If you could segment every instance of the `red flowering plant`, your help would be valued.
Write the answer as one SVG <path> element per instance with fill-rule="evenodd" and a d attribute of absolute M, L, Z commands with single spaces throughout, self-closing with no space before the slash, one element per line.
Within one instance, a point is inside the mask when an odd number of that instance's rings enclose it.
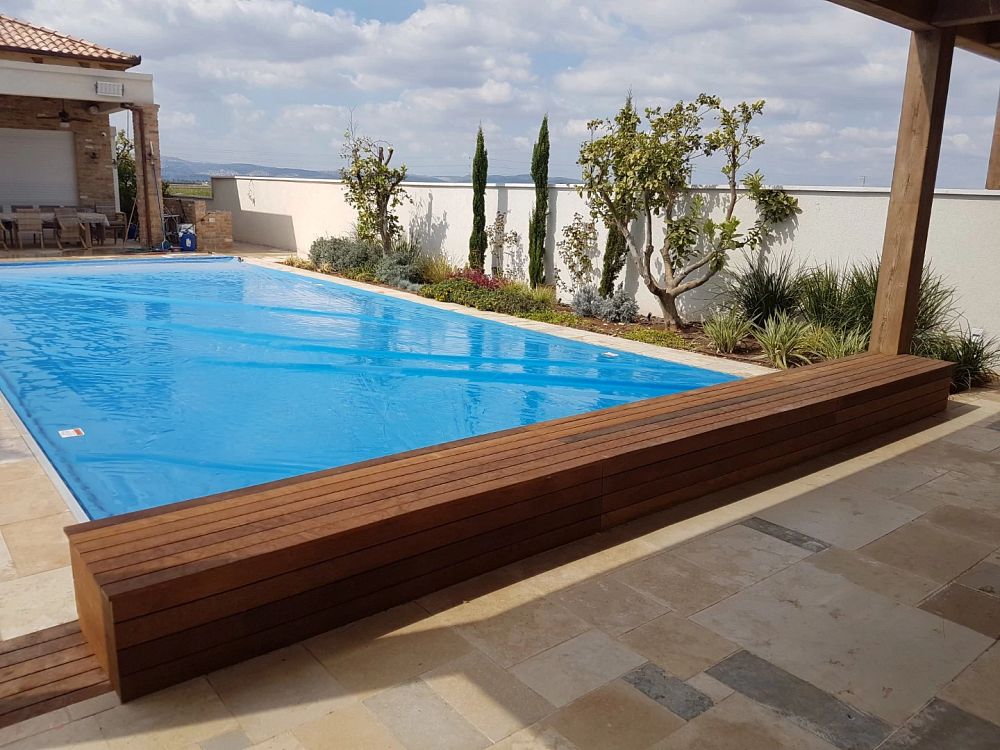
<path fill-rule="evenodd" d="M 463 268 L 452 273 L 450 277 L 465 280 L 481 288 L 491 290 L 495 290 L 499 289 L 505 285 L 505 280 L 497 277 L 491 276 L 480 270 L 471 268 Z"/>

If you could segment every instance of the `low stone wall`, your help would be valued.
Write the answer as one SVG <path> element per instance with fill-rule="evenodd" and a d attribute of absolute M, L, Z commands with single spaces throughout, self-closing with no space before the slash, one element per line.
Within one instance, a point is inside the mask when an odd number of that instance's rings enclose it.
<path fill-rule="evenodd" d="M 166 198 L 164 202 L 165 211 L 180 216 L 180 223 L 193 224 L 199 250 L 206 252 L 226 253 L 232 251 L 233 241 L 232 215 L 230 211 L 216 210 L 209 210 L 205 200 L 189 198 Z"/>

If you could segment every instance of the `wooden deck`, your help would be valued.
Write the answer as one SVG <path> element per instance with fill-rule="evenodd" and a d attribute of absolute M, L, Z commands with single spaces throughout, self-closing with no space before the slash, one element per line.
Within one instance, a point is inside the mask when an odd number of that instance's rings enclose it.
<path fill-rule="evenodd" d="M 5 641 L 0 642 L 0 728 L 106 693 L 112 690 L 106 674 L 94 656 L 94 652 L 81 633 L 76 621 Z"/>
<path fill-rule="evenodd" d="M 81 625 L 123 701 L 296 641 L 521 558 L 855 442 L 945 409 L 952 365 L 908 356 L 867 354 L 442 445 L 66 529 L 70 542 Z"/>

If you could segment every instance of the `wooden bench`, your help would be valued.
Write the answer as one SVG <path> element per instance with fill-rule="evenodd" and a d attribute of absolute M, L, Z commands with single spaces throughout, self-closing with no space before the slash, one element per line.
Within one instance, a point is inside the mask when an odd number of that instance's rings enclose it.
<path fill-rule="evenodd" d="M 81 627 L 123 701 L 302 639 L 524 557 L 872 436 L 945 409 L 952 366 L 916 357 L 868 354 L 524 427 L 68 528 Z"/>

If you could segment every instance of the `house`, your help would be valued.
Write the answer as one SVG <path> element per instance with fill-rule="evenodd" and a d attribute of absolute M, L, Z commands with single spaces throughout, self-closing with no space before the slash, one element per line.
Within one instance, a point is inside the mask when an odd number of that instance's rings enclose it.
<path fill-rule="evenodd" d="M 70 36 L 8 16 L 0 15 L 0 155 L 4 169 L 0 170 L 0 210 L 9 210 L 12 205 L 46 205 L 87 207 L 118 205 L 117 173 L 114 162 L 114 131 L 110 124 L 109 114 L 126 110 L 131 114 L 136 149 L 137 207 L 140 243 L 151 246 L 161 240 L 162 212 L 157 106 L 154 101 L 152 76 L 130 71 L 141 62 L 141 57 Z"/>

